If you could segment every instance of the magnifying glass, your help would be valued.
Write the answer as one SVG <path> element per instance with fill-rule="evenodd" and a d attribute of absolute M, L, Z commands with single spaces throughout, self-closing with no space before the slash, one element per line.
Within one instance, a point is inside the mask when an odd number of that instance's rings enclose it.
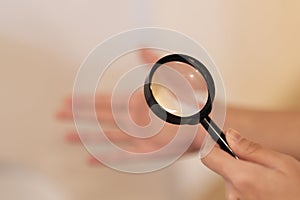
<path fill-rule="evenodd" d="M 237 159 L 237 157 L 229 146 L 225 136 L 223 132 L 209 116 L 212 110 L 212 106 L 215 96 L 215 86 L 213 78 L 207 68 L 198 60 L 190 56 L 182 54 L 173 54 L 162 57 L 154 64 L 144 84 L 144 95 L 147 103 L 151 110 L 160 118 L 166 122 L 179 125 L 183 124 L 192 125 L 201 124 L 222 149 Z"/>

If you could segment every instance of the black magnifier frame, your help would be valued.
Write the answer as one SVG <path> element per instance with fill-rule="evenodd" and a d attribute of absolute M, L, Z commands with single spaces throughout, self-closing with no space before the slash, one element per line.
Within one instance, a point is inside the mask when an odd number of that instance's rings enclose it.
<path fill-rule="evenodd" d="M 238 158 L 234 153 L 229 146 L 225 136 L 223 132 L 209 116 L 212 110 L 212 105 L 215 95 L 215 86 L 214 81 L 210 73 L 206 67 L 202 63 L 196 59 L 190 56 L 182 54 L 170 54 L 159 59 L 153 66 L 145 82 L 144 87 L 144 95 L 147 103 L 150 109 L 160 118 L 166 122 L 179 125 L 182 124 L 195 125 L 201 123 L 213 139 L 219 144 L 220 148 L 227 152 L 234 157 L 238 159 Z M 164 64 L 170 62 L 179 62 L 184 63 L 189 65 L 201 73 L 207 85 L 208 93 L 207 101 L 202 109 L 198 112 L 192 115 L 188 116 L 178 116 L 168 112 L 157 102 L 153 94 L 151 86 L 153 76 L 158 68 Z"/>

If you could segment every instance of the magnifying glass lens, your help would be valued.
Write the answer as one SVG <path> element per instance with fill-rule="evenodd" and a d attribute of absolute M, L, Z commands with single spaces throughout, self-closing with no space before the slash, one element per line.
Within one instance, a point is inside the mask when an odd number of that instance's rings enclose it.
<path fill-rule="evenodd" d="M 157 102 L 163 109 L 172 114 L 181 117 L 185 117 L 190 116 L 199 112 L 204 106 L 207 100 L 208 96 L 208 91 L 207 87 L 206 82 L 199 71 L 191 66 L 187 64 L 179 62 L 169 62 L 161 65 L 154 73 L 152 79 L 151 86 L 150 86 L 154 97 Z"/>

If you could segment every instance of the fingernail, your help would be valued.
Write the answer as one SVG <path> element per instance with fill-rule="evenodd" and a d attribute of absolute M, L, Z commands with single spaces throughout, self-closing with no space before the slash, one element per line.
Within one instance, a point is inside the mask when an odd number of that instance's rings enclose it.
<path fill-rule="evenodd" d="M 227 131 L 226 137 L 229 141 L 229 143 L 236 143 L 240 140 L 241 136 L 240 135 L 236 130 L 230 129 Z"/>

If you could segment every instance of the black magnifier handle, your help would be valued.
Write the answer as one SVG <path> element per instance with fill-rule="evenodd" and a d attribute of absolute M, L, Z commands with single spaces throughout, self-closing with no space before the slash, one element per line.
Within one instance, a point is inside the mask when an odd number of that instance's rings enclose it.
<path fill-rule="evenodd" d="M 211 120 L 209 116 L 207 116 L 200 121 L 203 126 L 208 132 L 213 139 L 218 143 L 221 149 L 222 149 L 237 159 L 239 158 L 237 157 L 229 146 L 224 133 L 222 131 L 215 123 L 213 120 Z"/>

